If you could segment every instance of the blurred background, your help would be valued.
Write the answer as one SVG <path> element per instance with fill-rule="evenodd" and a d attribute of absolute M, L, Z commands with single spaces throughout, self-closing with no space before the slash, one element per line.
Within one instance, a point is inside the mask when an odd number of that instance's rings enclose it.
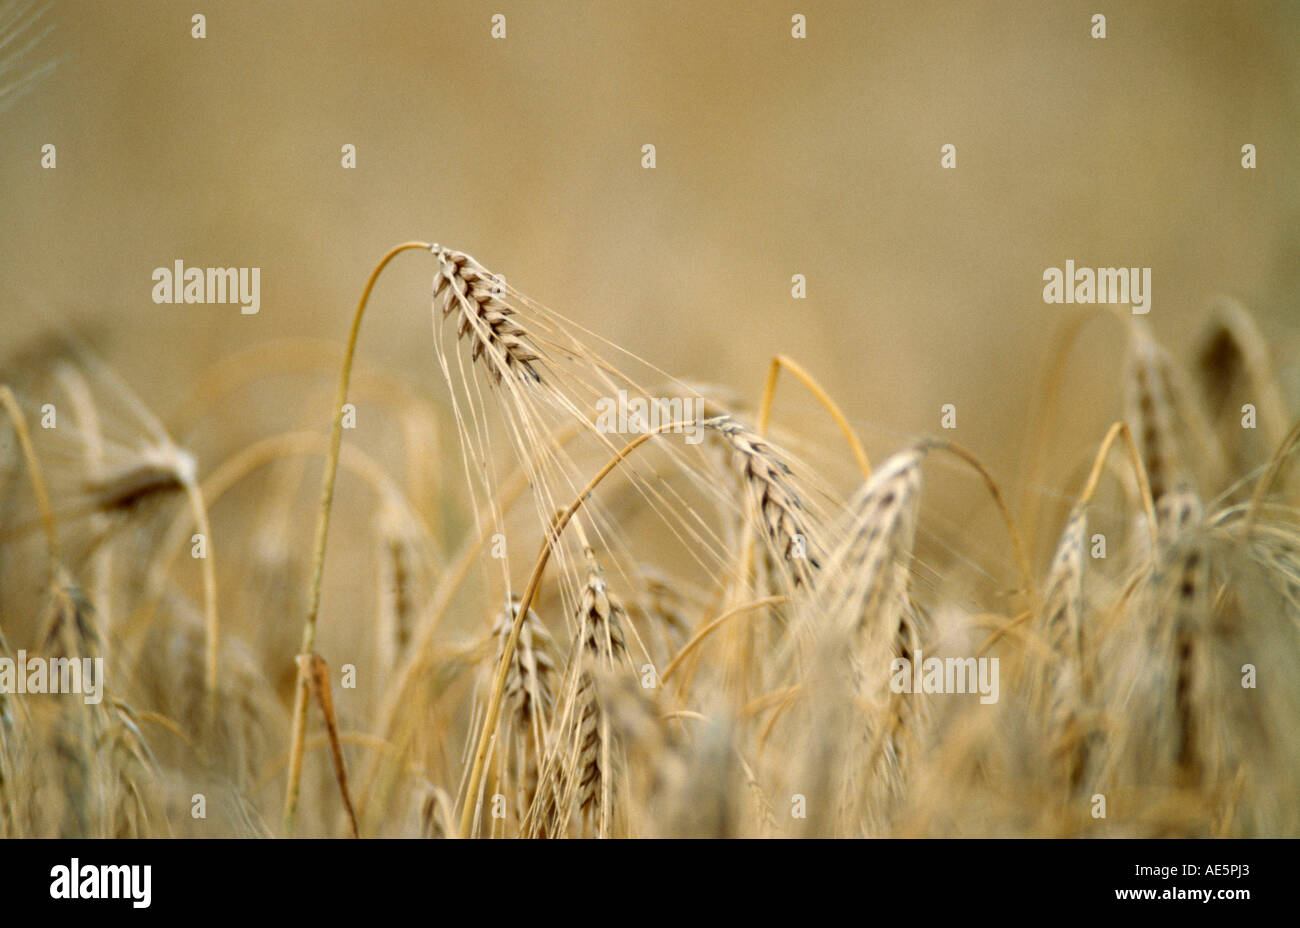
<path fill-rule="evenodd" d="M 1042 303 L 1042 270 L 1065 262 L 1153 268 L 1152 328 L 1179 358 L 1189 349 L 1215 293 L 1235 294 L 1259 317 L 1296 408 L 1299 286 L 1300 5 L 1260 3 L 640 2 L 55 2 L 45 18 L 56 27 L 32 55 L 58 60 L 54 73 L 0 117 L 0 343 L 15 351 L 53 327 L 74 329 L 165 417 L 212 365 L 253 344 L 305 335 L 342 340 L 365 275 L 391 244 L 418 237 L 469 251 L 524 292 L 679 377 L 709 380 L 757 397 L 770 356 L 783 351 L 818 375 L 855 421 L 874 459 L 937 427 L 942 403 L 958 406 L 958 439 L 1009 478 L 1024 448 L 1030 392 L 1066 308 Z M 436 396 L 428 315 L 431 261 L 406 255 L 381 280 L 358 355 Z M 1086 328 L 1065 383 L 1070 428 L 1060 438 L 1067 459 L 1087 453 L 1116 414 L 1122 333 L 1102 323 Z M 262 312 L 243 317 L 236 306 L 154 305 L 150 272 L 180 258 L 189 265 L 262 267 Z M 798 389 L 778 399 L 777 422 L 822 421 Z M 940 170 L 940 146 L 956 145 L 957 170 Z M 1090 38 L 1092 13 L 1107 14 L 1107 38 Z M 807 300 L 791 299 L 791 275 L 807 275 Z M 57 145 L 57 170 L 40 169 L 43 144 Z M 807 39 L 791 38 L 792 14 L 807 16 Z M 1258 169 L 1240 166 L 1244 143 L 1258 148 Z M 356 145 L 356 170 L 340 167 L 342 145 Z M 490 37 L 492 14 L 506 16 L 507 38 Z M 206 39 L 191 37 L 193 13 L 206 14 Z M 656 145 L 657 168 L 642 169 L 642 145 Z M 271 385 L 254 401 L 279 406 Z"/>

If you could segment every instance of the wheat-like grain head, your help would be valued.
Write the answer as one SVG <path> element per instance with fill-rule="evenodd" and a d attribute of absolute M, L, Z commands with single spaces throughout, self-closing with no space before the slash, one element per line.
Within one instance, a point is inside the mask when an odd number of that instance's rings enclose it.
<path fill-rule="evenodd" d="M 434 304 L 444 318 L 455 315 L 458 338 L 470 337 L 473 360 L 483 359 L 495 382 L 499 384 L 506 377 L 540 382 L 541 374 L 537 362 L 541 361 L 541 353 L 517 318 L 515 309 L 500 297 L 500 280 L 467 254 L 433 246 L 439 265 L 433 283 Z"/>

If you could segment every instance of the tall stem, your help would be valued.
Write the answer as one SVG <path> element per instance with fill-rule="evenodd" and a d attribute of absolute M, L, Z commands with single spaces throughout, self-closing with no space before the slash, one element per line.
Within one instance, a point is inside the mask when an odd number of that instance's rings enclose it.
<path fill-rule="evenodd" d="M 361 324 L 370 295 L 377 280 L 390 261 L 404 251 L 416 249 L 430 251 L 433 246 L 426 242 L 410 241 L 396 246 L 383 256 L 370 275 L 360 299 L 348 338 L 336 400 L 330 446 L 323 475 L 320 505 L 317 521 L 307 615 L 304 625 L 301 653 L 306 655 L 315 654 L 316 634 L 329 523 L 343 431 L 343 408 L 346 404 L 354 355 Z M 299 661 L 298 690 L 295 702 L 284 824 L 285 833 L 291 835 L 299 792 L 308 703 L 306 691 L 309 682 L 304 675 L 303 663 Z"/>

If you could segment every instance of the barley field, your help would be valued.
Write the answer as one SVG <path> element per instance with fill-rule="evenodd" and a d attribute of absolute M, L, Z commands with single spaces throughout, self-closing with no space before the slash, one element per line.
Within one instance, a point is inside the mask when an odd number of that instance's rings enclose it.
<path fill-rule="evenodd" d="M 128 4 L 0 0 L 0 837 L 798 838 L 803 837 L 1300 837 L 1300 467 L 1300 11 L 1281 4 L 1130 2 L 1105 14 L 1081 2 L 911 3 L 222 3 L 205 12 L 162 0 Z"/>

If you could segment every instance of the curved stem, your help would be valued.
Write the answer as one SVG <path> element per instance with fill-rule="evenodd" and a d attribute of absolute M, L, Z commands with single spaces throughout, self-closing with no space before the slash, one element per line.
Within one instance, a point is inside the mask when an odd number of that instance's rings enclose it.
<path fill-rule="evenodd" d="M 694 634 L 672 659 L 660 677 L 660 683 L 666 683 L 684 658 L 696 648 L 705 638 L 729 619 L 744 613 L 764 606 L 781 604 L 787 601 L 787 597 L 778 595 L 763 598 L 726 611 L 711 621 Z"/>
<path fill-rule="evenodd" d="M 1130 430 L 1124 422 L 1116 422 L 1111 426 L 1103 440 L 1078 504 L 1082 506 L 1089 502 L 1099 482 L 1106 458 L 1116 438 L 1122 436 L 1130 458 L 1130 462 L 1139 486 L 1139 490 L 1147 519 L 1151 544 L 1151 551 L 1155 550 L 1157 535 L 1157 521 L 1148 477 Z"/>
<path fill-rule="evenodd" d="M 785 355 L 773 356 L 766 380 L 759 412 L 758 435 L 765 435 L 769 422 L 778 376 L 783 367 L 800 380 L 829 413 L 847 440 L 864 479 L 869 479 L 871 475 L 871 464 L 855 432 L 840 408 L 815 379 L 797 362 Z"/>
<path fill-rule="evenodd" d="M 342 437 L 344 413 L 359 330 L 370 295 L 379 276 L 391 260 L 404 251 L 416 249 L 428 251 L 432 246 L 428 243 L 412 241 L 400 244 L 389 251 L 374 268 L 363 290 L 349 335 L 335 405 L 329 452 L 323 479 L 313 555 L 313 566 L 307 618 L 305 622 L 302 653 L 310 653 L 314 650 L 316 625 L 319 609 L 327 537 Z"/>
<path fill-rule="evenodd" d="M 1033 499 L 1034 489 L 1038 484 L 1045 468 L 1052 435 L 1047 431 L 1056 421 L 1064 379 L 1072 350 L 1085 326 L 1094 319 L 1104 316 L 1119 319 L 1118 314 L 1108 309 L 1095 307 L 1077 310 L 1055 333 L 1052 345 L 1047 352 L 1048 361 L 1041 369 L 1040 380 L 1033 394 L 1035 400 L 1030 418 L 1029 447 L 1021 459 L 1023 463 L 1019 476 L 1021 485 L 1019 510 L 1024 521 L 1027 535 L 1033 543 L 1037 541 L 1040 510 L 1038 502 Z"/>
<path fill-rule="evenodd" d="M 335 406 L 329 453 L 325 465 L 313 553 L 313 565 L 309 590 L 308 611 L 304 626 L 301 653 L 314 654 L 327 536 L 343 431 L 343 408 L 346 403 L 354 355 L 360 327 L 370 295 L 379 276 L 393 258 L 404 251 L 417 249 L 429 251 L 432 247 L 430 243 L 410 241 L 396 246 L 386 253 L 370 274 L 361 296 L 348 338 Z M 290 779 L 286 790 L 285 833 L 291 833 L 299 790 L 307 708 L 306 692 L 308 683 L 300 665 L 293 723 L 293 736 L 290 759 Z"/>
<path fill-rule="evenodd" d="M 1033 600 L 1036 596 L 1031 571 L 1023 549 L 1017 528 L 998 485 L 992 476 L 974 454 L 965 448 L 953 442 L 939 439 L 931 439 L 922 443 L 922 448 L 943 450 L 966 463 L 981 476 L 1002 517 L 1012 544 L 1015 556 L 1026 594 Z"/>

